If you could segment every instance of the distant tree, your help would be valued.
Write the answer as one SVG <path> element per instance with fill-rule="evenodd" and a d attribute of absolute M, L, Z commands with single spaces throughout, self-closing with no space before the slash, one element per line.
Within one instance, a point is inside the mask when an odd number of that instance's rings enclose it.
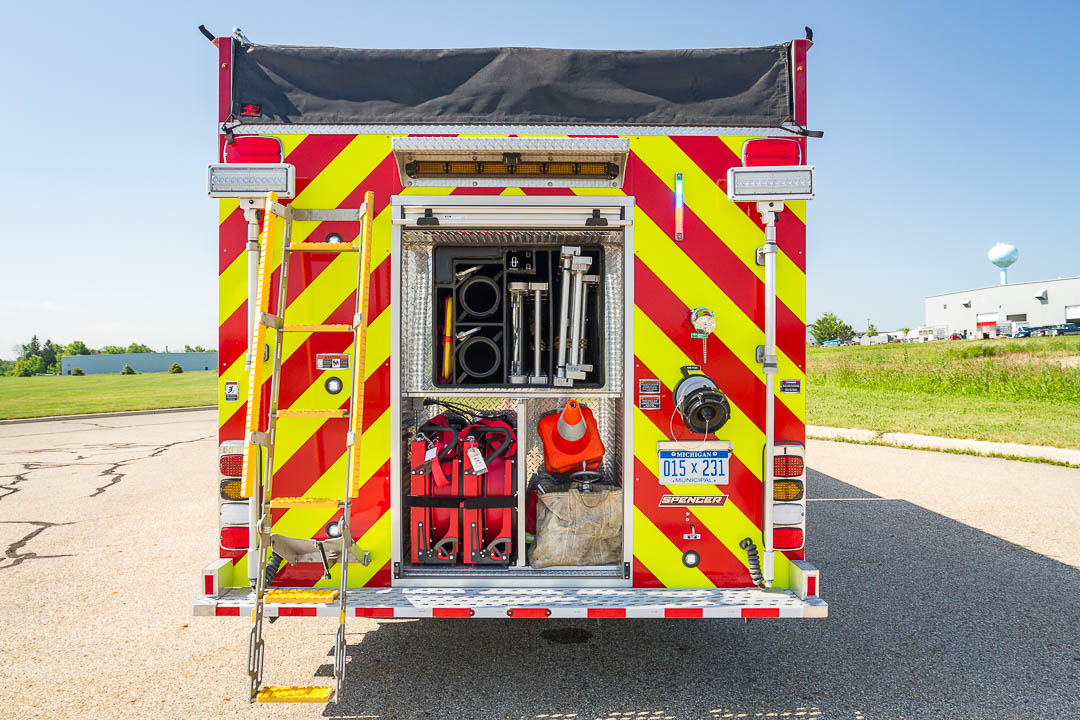
<path fill-rule="evenodd" d="M 910 332 L 910 328 L 906 327 L 901 327 L 903 328 L 899 328 L 899 331 L 905 336 Z"/>
<path fill-rule="evenodd" d="M 870 335 L 877 335 L 878 331 L 876 327 L 873 323 L 868 323 L 867 334 Z"/>
<path fill-rule="evenodd" d="M 0 359 L 0 375 L 9 375 L 13 369 L 16 361 L 4 360 Z"/>
<path fill-rule="evenodd" d="M 149 347 L 145 345 L 138 343 L 132 342 L 125 351 L 128 353 L 153 353 L 154 351 Z"/>
<path fill-rule="evenodd" d="M 59 368 L 59 361 L 62 350 L 61 346 L 53 344 L 48 338 L 42 346 L 40 353 L 46 367 L 46 372 L 58 372 Z"/>
<path fill-rule="evenodd" d="M 130 364 L 125 364 L 120 374 L 125 375 L 133 375 L 137 372 L 132 368 Z"/>
<path fill-rule="evenodd" d="M 126 348 L 119 346 L 111 345 L 107 345 L 102 347 L 100 351 L 101 354 L 122 354 L 127 352 Z"/>
<path fill-rule="evenodd" d="M 87 355 L 93 354 L 90 349 L 82 340 L 74 340 L 64 348 L 63 354 L 68 356 Z"/>
<path fill-rule="evenodd" d="M 825 313 L 816 321 L 810 325 L 810 330 L 815 341 L 818 345 L 831 340 L 838 340 L 846 342 L 854 338 L 855 334 L 853 329 L 849 324 L 845 323 L 832 313 Z"/>
<path fill-rule="evenodd" d="M 199 345 L 191 346 L 185 344 L 184 348 L 184 352 L 209 352 L 207 349 Z"/>
<path fill-rule="evenodd" d="M 76 376 L 82 376 L 85 374 L 81 367 L 76 367 L 71 370 L 71 375 Z"/>
<path fill-rule="evenodd" d="M 21 357 L 29 357 L 33 355 L 41 355 L 41 345 L 38 338 L 35 334 L 29 343 L 21 346 Z"/>
<path fill-rule="evenodd" d="M 16 360 L 12 373 L 13 375 L 21 377 L 27 377 L 46 372 L 45 363 L 40 355 L 31 355 L 27 357 L 22 357 Z"/>
<path fill-rule="evenodd" d="M 183 370 L 179 363 L 174 362 L 170 367 L 168 371 L 171 374 L 176 374 L 183 373 Z"/>

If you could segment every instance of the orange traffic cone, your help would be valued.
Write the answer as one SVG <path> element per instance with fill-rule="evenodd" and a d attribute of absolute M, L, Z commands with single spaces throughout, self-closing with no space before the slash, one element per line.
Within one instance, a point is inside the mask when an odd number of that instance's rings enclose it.
<path fill-rule="evenodd" d="M 599 468 L 605 451 L 594 415 L 590 409 L 581 405 L 577 400 L 571 399 L 566 404 L 562 412 L 544 417 L 539 422 L 538 431 L 544 446 L 545 456 L 545 466 L 548 472 L 558 474 L 576 471 L 584 468 L 592 470 Z"/>

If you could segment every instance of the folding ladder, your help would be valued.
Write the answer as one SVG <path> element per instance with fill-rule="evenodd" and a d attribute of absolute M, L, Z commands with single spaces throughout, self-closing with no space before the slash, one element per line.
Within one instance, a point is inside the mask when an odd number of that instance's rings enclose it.
<path fill-rule="evenodd" d="M 357 497 L 360 484 L 360 451 L 363 410 L 374 194 L 368 191 L 359 209 L 304 209 L 279 204 L 273 192 L 266 197 L 261 236 L 262 251 L 259 264 L 254 328 L 251 339 L 242 494 L 256 507 L 256 551 L 258 570 L 255 581 L 255 600 L 249 644 L 248 669 L 251 702 L 339 702 L 343 692 L 346 648 L 344 629 L 349 559 L 367 566 L 371 554 L 357 549 L 349 528 L 351 499 Z M 264 643 L 262 635 L 264 603 L 337 604 L 339 623 L 335 639 L 333 686 L 262 686 Z M 275 497 L 273 493 L 274 451 L 278 422 L 296 418 L 348 418 L 346 470 L 341 497 Z M 284 335 L 290 333 L 353 333 L 349 410 L 337 408 L 319 410 L 278 408 Z M 338 253 L 359 251 L 356 310 L 351 324 L 290 325 L 284 317 L 291 255 L 302 252 Z M 290 538 L 271 533 L 271 509 L 341 508 L 340 537 L 319 541 L 303 538 Z M 281 557 L 291 561 L 321 560 L 327 579 L 334 561 L 340 564 L 340 589 L 304 588 L 268 588 Z M 291 242 L 293 222 L 361 221 L 360 243 Z M 266 358 L 263 350 L 268 332 L 276 333 L 266 431 L 259 431 L 261 416 L 261 384 Z M 279 250 L 281 261 L 276 313 L 270 313 L 269 295 L 274 253 Z M 280 248 L 275 247 L 280 230 Z M 267 557 L 274 552 L 273 564 Z"/>

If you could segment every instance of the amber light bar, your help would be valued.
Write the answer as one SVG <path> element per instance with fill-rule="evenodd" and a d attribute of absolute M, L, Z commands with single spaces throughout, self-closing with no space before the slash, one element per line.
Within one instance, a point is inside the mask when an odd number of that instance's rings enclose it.
<path fill-rule="evenodd" d="M 405 164 L 405 174 L 411 178 L 439 176 L 473 176 L 504 177 L 508 176 L 529 177 L 599 177 L 611 179 L 618 178 L 620 168 L 616 163 L 604 162 L 575 162 L 563 161 L 541 162 L 524 161 L 516 163 L 479 161 L 435 160 L 420 160 Z"/>

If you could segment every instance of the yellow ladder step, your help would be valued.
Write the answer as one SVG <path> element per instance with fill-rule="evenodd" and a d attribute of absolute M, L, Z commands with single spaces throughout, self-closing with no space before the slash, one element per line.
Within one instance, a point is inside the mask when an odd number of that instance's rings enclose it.
<path fill-rule="evenodd" d="M 308 325 L 299 324 L 295 325 L 283 325 L 283 332 L 352 332 L 354 329 L 352 325 L 346 324 L 336 324 Z"/>
<path fill-rule="evenodd" d="M 348 411 L 344 409 L 338 409 L 322 410 L 314 409 L 310 410 L 296 409 L 284 409 L 277 411 L 277 418 L 343 418 L 348 417 Z"/>
<path fill-rule="evenodd" d="M 264 602 L 273 604 L 288 603 L 303 603 L 307 604 L 326 603 L 331 603 L 335 601 L 338 595 L 338 589 L 294 588 L 275 588 L 267 591 L 264 596 Z"/>
<path fill-rule="evenodd" d="M 326 686 L 265 686 L 259 690 L 256 698 L 256 702 L 306 702 L 319 703 L 328 702 L 333 695 L 334 688 Z"/>
<path fill-rule="evenodd" d="M 273 509 L 286 508 L 338 508 L 343 506 L 343 501 L 339 499 L 335 498 L 303 497 L 281 497 L 271 499 L 270 506 Z"/>
<path fill-rule="evenodd" d="M 287 249 L 291 252 L 333 252 L 337 253 L 344 252 L 356 252 L 357 248 L 353 245 L 349 243 L 304 242 L 299 242 L 295 243 L 291 243 Z"/>

